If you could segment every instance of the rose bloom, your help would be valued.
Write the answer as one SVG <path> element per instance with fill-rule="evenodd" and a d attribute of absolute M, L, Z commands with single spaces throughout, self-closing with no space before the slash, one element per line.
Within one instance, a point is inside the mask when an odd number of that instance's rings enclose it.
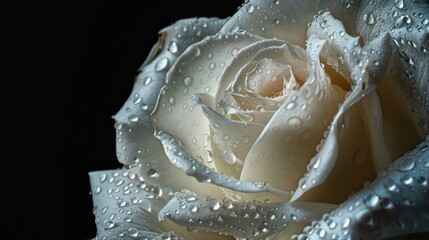
<path fill-rule="evenodd" d="M 428 91 L 429 5 L 424 1 L 389 0 L 371 1 L 335 1 L 251 0 L 245 2 L 234 16 L 227 19 L 197 18 L 181 20 L 160 31 L 160 37 L 142 66 L 129 99 L 115 116 L 117 139 L 117 158 L 125 167 L 115 170 L 90 172 L 98 239 L 379 239 L 429 231 L 429 206 L 428 202 L 429 154 L 425 136 L 428 132 Z"/>

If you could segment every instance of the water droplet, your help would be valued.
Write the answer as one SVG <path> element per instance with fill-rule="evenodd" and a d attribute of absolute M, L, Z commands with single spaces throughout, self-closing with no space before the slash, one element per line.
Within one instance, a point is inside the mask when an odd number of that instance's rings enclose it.
<path fill-rule="evenodd" d="M 188 76 L 182 81 L 184 81 L 184 85 L 187 87 L 188 87 L 192 84 L 193 80 L 190 76 Z"/>
<path fill-rule="evenodd" d="M 287 104 L 286 107 L 287 110 L 291 110 L 295 108 L 296 105 L 295 102 L 291 102 Z"/>
<path fill-rule="evenodd" d="M 377 60 L 374 60 L 373 63 L 374 66 L 379 66 L 380 64 L 381 63 Z"/>
<path fill-rule="evenodd" d="M 214 70 L 216 68 L 216 64 L 217 63 L 213 62 L 209 64 L 209 68 L 210 70 Z"/>
<path fill-rule="evenodd" d="M 176 103 L 176 99 L 174 97 L 170 97 L 169 102 L 172 106 L 173 105 Z"/>
<path fill-rule="evenodd" d="M 272 21 L 274 25 L 275 24 L 279 24 L 280 22 L 280 20 L 276 17 L 272 19 L 274 20 Z"/>
<path fill-rule="evenodd" d="M 222 204 L 223 208 L 224 208 L 229 210 L 234 208 L 234 206 L 232 202 L 228 200 L 225 200 L 225 202 L 224 200 Z"/>
<path fill-rule="evenodd" d="M 215 211 L 219 209 L 220 209 L 221 205 L 220 201 L 216 199 L 212 198 L 211 197 L 208 201 L 209 207 L 211 210 Z"/>
<path fill-rule="evenodd" d="M 292 117 L 288 120 L 288 124 L 292 126 L 293 127 L 301 127 L 302 122 L 300 118 L 296 117 Z"/>
<path fill-rule="evenodd" d="M 103 228 L 106 230 L 114 228 L 116 225 L 115 223 L 108 219 L 105 219 L 102 223 Z"/>
<path fill-rule="evenodd" d="M 392 201 L 388 198 L 382 198 L 382 200 L 380 202 L 380 206 L 385 209 L 393 209 L 394 207 L 394 205 Z"/>
<path fill-rule="evenodd" d="M 153 168 L 151 168 L 147 171 L 147 175 L 150 177 L 156 178 L 159 177 L 159 173 Z"/>
<path fill-rule="evenodd" d="M 329 227 L 331 229 L 336 229 L 334 228 L 338 225 L 337 224 L 334 220 L 330 219 L 327 221 L 328 228 Z"/>
<path fill-rule="evenodd" d="M 248 4 L 248 5 L 246 9 L 248 13 L 252 13 L 254 10 L 254 5 L 252 4 Z"/>
<path fill-rule="evenodd" d="M 347 8 L 349 8 L 351 5 L 350 0 L 341 0 L 341 3 L 342 7 Z"/>
<path fill-rule="evenodd" d="M 195 205 L 190 205 L 189 210 L 191 213 L 196 213 L 198 211 L 198 207 Z"/>
<path fill-rule="evenodd" d="M 129 235 L 130 236 L 134 238 L 138 237 L 139 233 L 137 228 L 133 227 L 130 227 L 127 231 Z"/>
<path fill-rule="evenodd" d="M 197 199 L 196 194 L 192 192 L 186 192 L 184 197 L 186 201 L 191 202 L 196 201 Z"/>
<path fill-rule="evenodd" d="M 278 5 L 280 1 L 281 0 L 273 0 L 273 3 L 274 5 Z"/>
<path fill-rule="evenodd" d="M 402 177 L 401 177 L 400 181 L 405 185 L 408 185 L 409 186 L 413 184 L 414 183 L 414 179 L 410 174 L 406 174 Z"/>
<path fill-rule="evenodd" d="M 317 235 L 321 238 L 323 239 L 326 235 L 326 231 L 323 229 L 318 229 L 317 231 Z"/>
<path fill-rule="evenodd" d="M 408 15 L 403 15 L 399 17 L 398 17 L 395 23 L 395 27 L 402 27 L 402 26 L 411 24 L 412 20 L 411 19 Z"/>
<path fill-rule="evenodd" d="M 394 6 L 399 9 L 403 9 L 404 7 L 404 1 L 402 0 L 395 0 L 394 2 Z"/>
<path fill-rule="evenodd" d="M 210 90 L 210 86 L 208 86 L 204 88 L 204 92 L 208 93 Z"/>
<path fill-rule="evenodd" d="M 351 220 L 349 217 L 346 217 L 343 221 L 342 226 L 340 226 L 344 229 L 348 228 L 350 226 Z"/>
<path fill-rule="evenodd" d="M 176 42 L 174 41 L 170 41 L 168 44 L 167 48 L 169 52 L 173 53 L 174 54 L 178 53 L 178 47 Z"/>
<path fill-rule="evenodd" d="M 384 187 L 387 191 L 394 192 L 399 192 L 399 188 L 397 184 L 390 178 L 387 178 L 383 183 Z"/>
<path fill-rule="evenodd" d="M 364 14 L 363 18 L 365 22 L 369 25 L 371 25 L 375 23 L 375 19 L 372 13 L 367 13 L 365 14 Z"/>
<path fill-rule="evenodd" d="M 162 71 L 166 69 L 168 65 L 169 61 L 168 58 L 164 57 L 162 58 L 157 62 L 155 66 L 155 70 L 159 72 L 160 71 Z"/>
<path fill-rule="evenodd" d="M 102 188 L 100 186 L 96 186 L 98 187 L 95 187 L 95 191 L 94 192 L 95 194 L 99 194 L 101 192 Z"/>
<path fill-rule="evenodd" d="M 395 166 L 398 171 L 404 172 L 412 170 L 415 166 L 415 162 L 411 158 L 407 157 L 405 157 L 401 159 L 396 166 Z"/>
<path fill-rule="evenodd" d="M 129 116 L 128 120 L 133 123 L 137 122 L 139 120 L 138 116 L 132 115 L 130 116 Z"/>
<path fill-rule="evenodd" d="M 150 83 L 152 80 L 153 79 L 149 76 L 148 76 L 143 79 L 143 83 L 146 87 L 149 83 L 150 85 Z"/>
<path fill-rule="evenodd" d="M 378 206 L 380 198 L 376 195 L 371 193 L 367 193 L 363 198 L 363 202 L 367 207 L 372 208 L 376 208 Z"/>

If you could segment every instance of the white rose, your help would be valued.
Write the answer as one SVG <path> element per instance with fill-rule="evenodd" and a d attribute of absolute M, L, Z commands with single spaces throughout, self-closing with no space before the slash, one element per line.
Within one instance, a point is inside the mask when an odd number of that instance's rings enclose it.
<path fill-rule="evenodd" d="M 200 18 L 182 20 L 162 30 L 160 38 L 141 68 L 130 97 L 115 117 L 117 133 L 117 158 L 125 166 L 121 170 L 90 172 L 97 227 L 97 237 L 143 239 L 259 239 L 263 238 L 276 239 L 373 239 L 429 231 L 429 206 L 424 200 L 428 198 L 429 158 L 424 135 L 428 133 L 428 65 L 429 7 L 427 3 L 400 1 L 332 1 L 321 3 L 310 1 L 277 0 L 271 1 L 249 0 L 233 16 L 227 20 Z M 409 153 L 419 143 L 418 147 Z"/>

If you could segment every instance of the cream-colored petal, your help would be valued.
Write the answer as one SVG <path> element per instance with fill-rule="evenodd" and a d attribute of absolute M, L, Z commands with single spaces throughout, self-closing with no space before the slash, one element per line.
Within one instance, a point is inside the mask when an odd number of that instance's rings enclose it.
<path fill-rule="evenodd" d="M 344 99 L 344 92 L 340 89 L 332 86 L 320 67 L 315 64 L 314 74 L 310 75 L 302 88 L 298 91 L 290 95 L 288 99 L 276 113 L 267 125 L 251 149 L 246 159 L 240 179 L 248 181 L 264 181 L 284 190 L 290 191 L 295 189 L 299 179 L 305 173 L 307 165 L 316 152 L 316 147 L 319 143 L 328 125 L 338 108 L 338 104 Z"/>
<path fill-rule="evenodd" d="M 89 173 L 91 182 L 91 190 L 94 206 L 95 221 L 97 225 L 97 239 L 116 239 L 119 237 L 126 239 L 153 239 L 157 240 L 174 239 L 181 239 L 198 240 L 204 237 L 215 239 L 229 239 L 220 235 L 206 232 L 207 231 L 189 231 L 184 227 L 177 225 L 170 221 L 159 221 L 157 215 L 164 206 L 173 196 L 173 192 L 171 188 L 167 187 L 159 187 L 153 186 L 144 181 L 138 172 L 137 168 L 100 171 Z"/>
<path fill-rule="evenodd" d="M 348 198 L 350 194 L 361 189 L 364 183 L 373 180 L 376 176 L 378 171 L 386 168 L 392 161 L 383 137 L 383 128 L 379 101 L 376 93 L 371 93 L 366 97 L 349 109 L 343 114 L 336 132 L 337 144 L 337 151 L 332 168 L 328 173 L 324 168 L 323 158 L 319 157 L 324 153 L 319 153 L 312 161 L 308 167 L 310 175 L 309 178 L 316 175 L 316 178 L 301 183 L 300 187 L 311 188 L 300 197 L 300 201 L 318 201 L 325 202 L 340 203 Z M 313 184 L 317 184 L 317 181 L 321 181 L 317 187 L 313 188 Z"/>
<path fill-rule="evenodd" d="M 283 199 L 290 197 L 290 193 L 281 190 L 264 183 L 252 183 L 241 181 L 229 176 L 224 175 L 205 165 L 194 157 L 181 146 L 181 142 L 177 139 L 175 139 L 170 135 L 162 131 L 158 131 L 156 135 L 158 139 L 162 142 L 166 154 L 169 158 L 172 164 L 183 171 L 189 176 L 195 178 L 198 182 L 207 183 L 207 185 L 215 185 L 235 191 L 242 192 L 251 193 L 268 192 L 276 195 Z M 214 196 L 212 193 L 210 196 Z"/>
<path fill-rule="evenodd" d="M 231 33 L 231 34 L 211 36 L 193 45 L 184 52 L 177 60 L 167 75 L 167 84 L 160 95 L 158 103 L 153 115 L 154 123 L 159 129 L 167 132 L 182 141 L 183 147 L 194 156 L 202 159 L 207 163 L 207 150 L 210 150 L 210 146 L 205 143 L 210 132 L 209 121 L 205 116 L 201 108 L 195 106 L 192 96 L 197 93 L 203 93 L 214 96 L 218 90 L 219 84 L 219 79 L 223 72 L 225 67 L 232 61 L 237 49 L 241 49 L 260 39 L 247 33 Z"/>
<path fill-rule="evenodd" d="M 415 114 L 419 127 L 425 134 L 429 133 L 429 126 L 426 120 L 429 118 L 429 111 L 427 111 L 429 104 L 429 98 L 426 97 L 429 87 L 427 80 L 429 77 L 429 60 L 428 56 L 429 44 L 428 38 L 429 12 L 429 4 L 425 0 L 419 1 L 391 1 L 385 0 L 372 2 L 369 4 L 367 0 L 363 2 L 359 13 L 357 25 L 359 34 L 364 37 L 364 40 L 369 41 L 386 32 L 390 35 L 395 49 L 394 55 L 399 57 L 401 61 L 395 64 L 393 76 L 395 83 L 401 85 L 397 88 L 402 89 L 399 94 L 407 97 L 409 104 Z M 371 24 L 364 20 L 370 15 L 375 21 Z"/>
<path fill-rule="evenodd" d="M 429 210 L 427 200 L 429 196 L 428 180 L 429 172 L 429 153 L 428 138 L 414 149 L 395 161 L 386 171 L 380 172 L 378 176 L 372 183 L 368 184 L 361 190 L 342 203 L 338 208 L 312 224 L 312 226 L 306 227 L 298 239 L 306 239 L 313 240 L 320 239 L 321 232 L 325 239 L 333 239 L 333 235 L 345 239 L 398 239 L 392 237 L 404 236 L 404 239 L 427 239 L 427 234 L 413 235 L 405 236 L 408 234 L 429 232 L 429 225 L 427 224 L 429 216 Z"/>
<path fill-rule="evenodd" d="M 253 109 L 260 111 L 270 111 L 278 109 L 287 97 L 288 94 L 293 91 L 284 94 L 284 96 L 277 98 L 262 97 L 247 90 L 246 85 L 248 74 L 252 72 L 259 62 L 269 59 L 275 64 L 289 66 L 294 77 L 298 83 L 303 84 L 311 71 L 311 65 L 310 60 L 303 49 L 295 45 L 289 43 L 276 40 L 269 40 L 267 41 L 263 41 L 260 45 L 256 45 L 245 56 L 251 60 L 251 62 L 240 69 L 236 73 L 234 82 L 232 84 L 232 90 L 231 94 L 239 105 L 244 107 L 249 106 Z M 225 92 L 225 96 L 227 100 L 229 92 Z M 258 48 L 265 45 L 265 48 L 261 49 Z M 279 46 L 278 42 L 283 43 Z"/>
<path fill-rule="evenodd" d="M 327 12 L 324 12 L 315 18 L 315 21 L 311 23 L 309 31 L 310 36 L 308 42 L 308 51 L 314 60 L 319 54 L 316 54 L 322 50 L 322 54 L 328 59 L 339 55 L 344 62 L 343 65 L 338 65 L 338 69 L 345 75 L 351 75 L 348 79 L 352 85 L 351 91 L 347 94 L 345 99 L 341 104 L 331 123 L 328 131 L 326 137 L 321 144 L 320 151 L 313 157 L 311 166 L 308 173 L 299 181 L 299 186 L 294 193 L 291 202 L 297 199 L 306 192 L 323 183 L 328 177 L 335 165 L 338 155 L 340 143 L 339 138 L 341 119 L 348 109 L 360 101 L 367 95 L 376 89 L 376 84 L 378 80 L 370 78 L 366 69 L 368 62 L 368 57 L 366 52 L 361 49 L 356 40 L 346 33 L 342 24 Z M 340 34 L 336 31 L 342 31 L 342 38 L 329 38 L 334 34 Z M 314 168 L 316 162 L 318 167 Z M 339 44 L 344 41 L 344 44 Z M 333 56 L 330 56 L 331 52 Z"/>
<path fill-rule="evenodd" d="M 160 219 L 168 218 L 181 225 L 196 228 L 201 228 L 245 238 L 252 239 L 261 239 L 277 233 L 281 231 L 285 228 L 301 222 L 310 222 L 316 218 L 336 207 L 336 205 L 320 203 L 266 203 L 246 202 L 235 203 L 228 200 L 221 201 L 211 197 L 201 198 L 188 192 L 183 192 L 177 195 L 163 208 L 159 214 Z"/>
<path fill-rule="evenodd" d="M 203 111 L 206 117 L 210 120 L 211 126 L 211 136 L 212 151 L 215 147 L 218 151 L 214 152 L 210 152 L 207 154 L 213 154 L 214 165 L 217 171 L 232 177 L 239 178 L 242 168 L 244 159 L 253 143 L 259 135 L 263 128 L 263 125 L 233 120 L 221 115 L 206 105 L 204 98 L 209 96 L 202 94 L 194 95 L 194 100 Z"/>
<path fill-rule="evenodd" d="M 360 3 L 359 0 L 352 1 L 346 0 L 320 1 L 304 0 L 250 0 L 243 5 L 228 21 L 220 32 L 231 32 L 243 30 L 259 35 L 265 38 L 270 38 L 281 39 L 303 47 L 305 47 L 306 36 L 305 31 L 309 23 L 313 20 L 313 16 L 317 15 L 322 10 L 329 9 L 335 17 L 345 23 L 349 32 L 354 33 L 356 18 L 356 13 Z"/>
<path fill-rule="evenodd" d="M 165 85 L 165 77 L 168 70 L 171 65 L 180 54 L 191 44 L 201 39 L 218 31 L 223 21 L 216 19 L 211 19 L 202 18 L 198 19 L 190 19 L 178 21 L 177 23 L 160 31 L 161 36 L 160 40 L 154 49 L 158 49 L 158 51 L 153 51 L 141 68 L 130 97 L 124 104 L 122 108 L 115 116 L 116 123 L 115 125 L 117 137 L 117 156 L 119 161 L 127 165 L 135 165 L 139 167 L 141 176 L 144 177 L 146 182 L 155 186 L 168 186 L 175 191 L 179 191 L 184 188 L 190 188 L 201 194 L 212 193 L 220 196 L 221 191 L 214 187 L 200 186 L 203 185 L 193 179 L 188 177 L 181 171 L 171 166 L 170 162 L 164 153 L 162 145 L 153 135 L 154 131 L 152 126 L 150 114 L 156 104 L 161 87 Z"/>
<path fill-rule="evenodd" d="M 180 54 L 190 45 L 200 40 L 206 36 L 216 33 L 225 21 L 214 18 L 203 18 L 195 19 L 189 19 L 181 20 L 170 26 L 161 30 L 159 39 L 157 43 L 142 66 L 134 84 L 131 94 L 122 107 L 114 117 L 117 124 L 117 157 L 120 162 L 126 165 L 134 164 L 135 158 L 152 158 L 151 153 L 145 150 L 152 147 L 150 143 L 145 147 L 145 139 L 153 138 L 153 130 L 151 130 L 151 125 L 150 114 L 155 107 L 160 90 L 165 84 L 165 80 L 166 74 L 170 67 Z M 124 132 L 121 126 L 125 126 L 128 132 Z"/>
<path fill-rule="evenodd" d="M 417 110 L 416 106 L 411 105 L 410 101 L 411 97 L 406 92 L 407 85 L 408 83 L 406 77 L 397 70 L 403 69 L 402 68 L 399 57 L 394 54 L 388 70 L 379 84 L 377 91 L 380 98 L 383 120 L 383 134 L 390 153 L 393 159 L 397 159 L 405 152 L 410 150 L 421 141 L 424 139 L 423 131 L 418 125 L 416 116 Z"/>

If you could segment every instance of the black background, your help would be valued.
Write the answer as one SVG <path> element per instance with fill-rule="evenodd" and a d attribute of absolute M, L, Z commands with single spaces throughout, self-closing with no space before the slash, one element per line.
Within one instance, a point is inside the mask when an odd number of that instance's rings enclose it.
<path fill-rule="evenodd" d="M 0 113 L 2 146 L 0 154 L 2 179 L 0 193 L 2 209 L 1 239 L 88 239 L 94 237 L 96 232 L 92 210 L 88 172 L 116 168 L 120 166 L 115 157 L 115 133 L 111 116 L 117 112 L 130 93 L 136 72 L 157 39 L 157 31 L 182 18 L 212 16 L 224 18 L 233 14 L 243 2 L 236 0 L 197 1 L 184 0 L 178 1 L 157 0 L 153 1 L 140 0 L 140 2 L 83 0 L 69 1 L 28 1 L 10 0 L 1 2 L 1 64 L 0 73 L 1 104 Z"/>

